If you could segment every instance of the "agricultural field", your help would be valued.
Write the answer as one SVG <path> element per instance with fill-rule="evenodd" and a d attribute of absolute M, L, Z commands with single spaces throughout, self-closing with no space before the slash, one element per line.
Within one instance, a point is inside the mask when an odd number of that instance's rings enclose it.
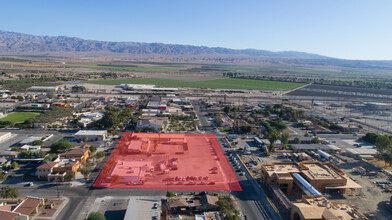
<path fill-rule="evenodd" d="M 12 113 L 3 118 L 0 118 L 0 121 L 10 121 L 14 123 L 22 123 L 27 120 L 35 117 L 39 115 L 38 113 L 24 112 L 15 112 L 13 113 Z"/>
<path fill-rule="evenodd" d="M 244 79 L 233 79 L 229 78 L 208 80 L 196 81 L 177 80 L 156 78 L 137 78 L 133 79 L 104 80 L 88 81 L 88 83 L 107 85 L 134 84 L 151 84 L 164 87 L 175 87 L 198 88 L 223 89 L 238 89 L 261 90 L 288 90 L 296 88 L 300 86 L 305 85 L 300 83 L 282 82 L 276 81 L 254 80 Z"/>
<path fill-rule="evenodd" d="M 102 69 L 122 70 L 133 71 L 137 71 L 154 72 L 158 72 L 156 71 L 163 72 L 176 72 L 185 71 L 186 69 L 182 67 L 172 66 L 167 66 L 169 67 L 163 66 L 153 65 L 148 66 L 130 65 L 96 65 L 92 66 L 87 66 L 91 68 Z"/>

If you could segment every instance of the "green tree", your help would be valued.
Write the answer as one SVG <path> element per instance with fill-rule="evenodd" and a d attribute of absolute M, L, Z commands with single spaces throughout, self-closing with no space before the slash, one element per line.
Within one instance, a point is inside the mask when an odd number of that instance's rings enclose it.
<path fill-rule="evenodd" d="M 95 156 L 97 159 L 101 158 L 105 156 L 105 153 L 101 151 L 99 152 L 97 152 Z"/>
<path fill-rule="evenodd" d="M 276 126 L 277 129 L 279 130 L 283 130 L 287 128 L 287 125 L 283 122 L 279 122 Z"/>
<path fill-rule="evenodd" d="M 391 153 L 385 153 L 387 152 L 381 154 L 381 158 L 384 162 L 385 164 L 385 168 L 387 165 L 387 163 L 391 164 L 392 158 L 392 157 Z"/>
<path fill-rule="evenodd" d="M 320 142 L 319 138 L 316 136 L 312 138 L 311 143 L 315 144 L 319 144 Z"/>
<path fill-rule="evenodd" d="M 81 173 L 84 177 L 85 178 L 87 179 L 88 175 L 89 177 L 90 171 L 86 168 L 82 168 L 84 169 L 81 169 L 80 173 L 81 171 Z"/>
<path fill-rule="evenodd" d="M 300 138 L 299 137 L 295 137 L 297 138 L 294 138 L 293 143 L 296 144 L 300 144 L 301 142 Z"/>
<path fill-rule="evenodd" d="M 51 154 L 48 154 L 45 158 L 43 162 L 48 162 L 53 161 L 56 157 L 57 159 L 57 154 L 53 153 L 49 153 Z"/>
<path fill-rule="evenodd" d="M 174 192 L 170 191 L 167 191 L 167 192 L 166 196 L 169 197 L 169 198 L 174 196 Z"/>
<path fill-rule="evenodd" d="M 271 129 L 270 131 L 266 132 L 266 137 L 270 142 L 269 150 L 271 151 L 273 148 L 274 147 L 274 143 L 278 140 L 280 135 L 279 136 L 279 132 L 275 129 Z"/>
<path fill-rule="evenodd" d="M 44 142 L 42 141 L 44 140 L 34 140 L 32 144 L 35 146 L 42 146 Z"/>
<path fill-rule="evenodd" d="M 221 118 L 222 117 L 216 117 L 215 122 L 218 127 L 220 127 L 222 125 L 223 121 Z"/>
<path fill-rule="evenodd" d="M 231 110 L 229 106 L 225 106 L 224 108 L 224 112 L 227 114 L 230 113 Z"/>
<path fill-rule="evenodd" d="M 106 220 L 105 216 L 101 213 L 99 212 L 92 212 L 88 215 L 87 220 Z"/>
<path fill-rule="evenodd" d="M 8 185 L 3 187 L 2 187 L 0 191 L 0 195 L 1 197 L 6 199 L 8 198 L 12 198 L 12 200 L 18 197 L 19 195 L 18 189 L 16 187 L 12 187 Z"/>
<path fill-rule="evenodd" d="M 281 141 L 283 145 L 287 145 L 288 143 L 289 137 L 290 139 L 290 134 L 288 133 L 282 133 L 280 138 L 280 142 Z"/>
<path fill-rule="evenodd" d="M 387 135 L 381 135 L 376 138 L 375 144 L 377 148 L 377 150 L 381 153 L 382 153 L 390 147 L 391 143 L 390 137 Z"/>
<path fill-rule="evenodd" d="M 17 169 L 16 168 L 18 165 L 18 163 L 14 161 L 13 163 L 12 161 L 12 165 L 11 165 L 13 169 Z"/>
<path fill-rule="evenodd" d="M 252 129 L 251 126 L 241 126 L 241 130 L 243 133 L 247 133 L 251 132 Z"/>
<path fill-rule="evenodd" d="M 83 142 L 87 142 L 88 141 L 88 137 L 83 137 Z"/>
<path fill-rule="evenodd" d="M 375 144 L 376 142 L 377 137 L 381 136 L 382 135 L 375 133 L 370 133 L 372 132 L 368 133 L 360 139 L 362 140 L 372 144 Z"/>
<path fill-rule="evenodd" d="M 69 173 L 65 175 L 64 178 L 65 181 L 72 181 L 70 180 L 75 179 L 75 174 L 73 173 Z"/>
<path fill-rule="evenodd" d="M 104 115 L 100 121 L 100 123 L 103 127 L 104 128 L 112 128 L 117 125 L 120 121 L 116 112 L 110 111 L 106 111 L 104 114 Z"/>
<path fill-rule="evenodd" d="M 51 152 L 56 153 L 64 152 L 72 148 L 73 147 L 71 143 L 67 140 L 65 139 L 63 139 L 59 141 L 52 144 L 51 147 Z"/>
<path fill-rule="evenodd" d="M 89 149 L 90 152 L 93 153 L 97 150 L 97 148 L 93 146 L 90 146 Z"/>

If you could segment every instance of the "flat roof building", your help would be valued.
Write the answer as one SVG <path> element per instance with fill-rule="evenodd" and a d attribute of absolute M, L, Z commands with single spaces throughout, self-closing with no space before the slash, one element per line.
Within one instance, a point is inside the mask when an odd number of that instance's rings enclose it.
<path fill-rule="evenodd" d="M 59 90 L 59 86 L 33 86 L 29 88 L 29 90 L 36 91 L 55 91 Z"/>
<path fill-rule="evenodd" d="M 365 216 L 355 208 L 347 204 L 340 204 L 331 202 L 323 196 L 303 196 L 301 202 L 293 202 L 290 215 L 290 219 L 301 220 L 320 220 L 329 219 L 350 220 L 354 219 L 359 220 L 365 220 L 369 219 Z"/>
<path fill-rule="evenodd" d="M 113 176 L 117 175 L 118 176 L 120 177 L 117 183 L 126 183 L 124 184 L 132 183 L 140 181 L 144 181 L 145 174 L 151 170 L 152 161 L 150 160 L 119 160 L 114 164 L 112 168 L 109 172 L 107 176 L 108 179 L 113 179 L 114 182 Z"/>
<path fill-rule="evenodd" d="M 341 149 L 338 147 L 334 145 L 320 144 L 293 144 L 289 146 L 296 152 L 314 151 L 321 150 L 327 152 L 341 153 Z"/>
<path fill-rule="evenodd" d="M 361 189 L 362 187 L 349 178 L 345 173 L 330 163 L 310 162 L 303 162 L 299 163 L 291 162 L 277 162 L 270 164 L 263 164 L 261 168 L 261 176 L 264 181 L 273 185 L 277 185 L 284 191 L 290 194 L 293 188 L 293 184 L 299 179 L 292 175 L 294 174 L 298 174 L 308 183 L 320 192 L 325 192 L 326 189 L 331 190 L 337 190 L 344 194 L 348 188 L 351 190 Z"/>
<path fill-rule="evenodd" d="M 88 141 L 101 141 L 106 139 L 107 137 L 107 131 L 105 130 L 81 130 L 76 133 L 75 132 L 74 138 L 77 140 L 83 141 L 84 137 L 87 137 L 88 139 Z"/>

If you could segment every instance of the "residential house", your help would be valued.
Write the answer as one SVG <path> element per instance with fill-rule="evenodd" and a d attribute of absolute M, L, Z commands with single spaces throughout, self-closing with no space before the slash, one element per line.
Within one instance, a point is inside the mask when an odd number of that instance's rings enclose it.
<path fill-rule="evenodd" d="M 28 197 L 20 203 L 13 211 L 13 212 L 28 216 L 34 216 L 37 212 L 38 214 L 39 207 L 44 204 L 44 199 L 36 197 Z"/>

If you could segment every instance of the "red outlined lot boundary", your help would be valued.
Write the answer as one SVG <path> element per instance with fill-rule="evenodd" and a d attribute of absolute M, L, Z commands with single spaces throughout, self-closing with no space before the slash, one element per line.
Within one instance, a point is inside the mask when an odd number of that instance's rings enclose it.
<path fill-rule="evenodd" d="M 214 135 L 210 134 L 183 134 L 161 133 L 124 133 L 121 137 L 112 153 L 100 173 L 92 187 L 115 188 L 151 189 L 194 190 L 238 191 L 242 191 L 240 186 Z"/>

